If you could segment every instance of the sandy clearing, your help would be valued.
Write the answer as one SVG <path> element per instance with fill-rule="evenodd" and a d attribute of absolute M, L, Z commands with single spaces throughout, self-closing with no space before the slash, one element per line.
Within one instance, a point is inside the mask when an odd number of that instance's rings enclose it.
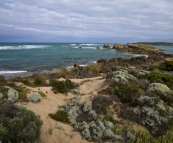
<path fill-rule="evenodd" d="M 72 126 L 58 122 L 52 119 L 47 114 L 54 113 L 59 109 L 58 106 L 60 106 L 65 105 L 68 101 L 70 99 L 76 96 L 70 93 L 67 94 L 67 96 L 64 94 L 54 94 L 54 93 L 51 89 L 51 87 L 38 87 L 34 88 L 25 86 L 32 92 L 41 91 L 48 96 L 46 97 L 48 98 L 42 98 L 42 101 L 38 103 L 34 103 L 30 102 L 26 105 L 23 105 L 27 108 L 31 110 L 36 114 L 40 116 L 43 121 L 43 125 L 41 131 L 41 139 L 42 143 L 89 143 L 89 142 L 81 137 L 80 133 L 75 131 L 75 130 Z M 83 103 L 85 101 L 90 100 L 97 96 L 97 92 L 106 86 L 105 84 L 105 80 L 100 77 L 95 77 L 97 78 L 77 79 L 70 79 L 73 81 L 79 84 L 80 85 L 79 89 L 82 95 L 82 99 L 81 99 L 80 103 Z M 66 131 L 60 130 L 55 128 L 57 124 L 62 126 L 65 130 Z M 137 125 L 139 124 L 134 124 L 135 130 L 139 130 L 144 127 Z M 115 113 L 114 116 L 117 121 L 118 120 L 122 120 Z M 22 83 L 16 83 L 19 85 Z"/>

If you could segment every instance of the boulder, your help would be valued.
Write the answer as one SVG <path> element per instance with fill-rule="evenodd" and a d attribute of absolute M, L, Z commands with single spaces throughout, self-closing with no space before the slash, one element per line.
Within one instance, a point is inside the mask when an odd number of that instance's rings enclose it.
<path fill-rule="evenodd" d="M 34 103 L 40 102 L 41 100 L 41 95 L 40 94 L 36 92 L 36 93 L 31 94 L 28 98 L 28 100 Z"/>
<path fill-rule="evenodd" d="M 81 66 L 77 63 L 74 64 L 74 69 L 75 67 L 79 67 Z"/>
<path fill-rule="evenodd" d="M 4 87 L 8 89 L 7 93 L 8 99 L 8 100 L 12 100 L 10 101 L 14 102 L 18 101 L 19 97 L 19 95 L 18 91 L 17 91 L 14 89 L 8 86 L 6 86 Z"/>
<path fill-rule="evenodd" d="M 82 46 L 79 46 L 79 49 L 82 49 Z"/>
<path fill-rule="evenodd" d="M 103 46 L 103 48 L 109 49 L 110 47 L 111 46 L 105 43 Z"/>
<path fill-rule="evenodd" d="M 99 50 L 100 49 L 98 45 L 96 48 L 96 50 Z"/>
<path fill-rule="evenodd" d="M 117 43 L 113 45 L 113 49 L 117 49 L 116 50 L 124 48 L 122 47 L 124 46 L 119 43 Z"/>

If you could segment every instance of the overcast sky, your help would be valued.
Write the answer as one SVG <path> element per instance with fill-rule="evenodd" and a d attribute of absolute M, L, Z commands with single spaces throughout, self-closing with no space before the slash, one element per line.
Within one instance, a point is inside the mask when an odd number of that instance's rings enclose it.
<path fill-rule="evenodd" d="M 151 41 L 164 41 L 173 42 L 173 0 L 0 0 L 0 42 L 100 42 L 102 43 L 107 42 L 111 43 L 118 42 L 124 43 L 128 42 Z"/>

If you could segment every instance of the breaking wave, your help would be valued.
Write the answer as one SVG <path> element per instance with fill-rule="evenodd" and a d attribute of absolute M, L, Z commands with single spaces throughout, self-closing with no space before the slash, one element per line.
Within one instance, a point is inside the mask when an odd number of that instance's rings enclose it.
<path fill-rule="evenodd" d="M 0 46 L 0 50 L 14 50 L 25 49 L 29 49 L 42 48 L 50 47 L 47 45 L 21 45 L 17 46 Z"/>

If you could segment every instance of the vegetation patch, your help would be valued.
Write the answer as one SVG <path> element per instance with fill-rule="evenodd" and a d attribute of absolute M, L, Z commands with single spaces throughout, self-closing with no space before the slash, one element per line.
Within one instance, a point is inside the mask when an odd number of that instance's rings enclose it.
<path fill-rule="evenodd" d="M 10 79 L 11 82 L 20 82 L 26 85 L 27 86 L 32 86 L 32 83 L 27 79 L 19 77 L 14 78 Z"/>
<path fill-rule="evenodd" d="M 56 114 L 49 114 L 50 117 L 55 120 L 58 121 L 65 123 L 67 123 L 68 125 L 69 121 L 67 112 L 62 110 L 58 110 Z"/>
<path fill-rule="evenodd" d="M 39 140 L 40 138 L 40 130 L 43 123 L 40 119 L 40 117 L 35 115 L 34 112 L 31 111 L 26 109 L 26 108 L 19 107 L 14 104 L 10 101 L 6 100 L 0 100 L 0 142 L 5 143 L 10 143 L 8 142 L 15 143 L 23 143 L 21 142 L 29 143 L 33 143 Z"/>
<path fill-rule="evenodd" d="M 169 88 L 173 89 L 173 75 L 165 73 L 157 72 L 153 72 L 146 74 L 146 75 L 148 79 L 148 81 L 149 79 L 151 83 L 159 83 L 166 84 Z"/>
<path fill-rule="evenodd" d="M 111 94 L 116 96 L 120 99 L 122 103 L 130 103 L 137 97 L 144 93 L 144 91 L 136 85 L 129 82 L 125 82 L 127 83 L 112 83 L 110 87 L 110 92 Z"/>
<path fill-rule="evenodd" d="M 162 63 L 159 68 L 162 70 L 167 71 L 173 71 L 173 61 L 168 61 L 163 63 Z"/>
<path fill-rule="evenodd" d="M 107 111 L 109 106 L 113 103 L 113 101 L 111 97 L 103 96 L 97 96 L 93 99 L 92 104 L 93 111 L 94 109 L 98 115 L 99 114 L 107 115 Z"/>
<path fill-rule="evenodd" d="M 2 86 L 6 84 L 6 81 L 3 76 L 0 76 L 0 86 Z"/>
<path fill-rule="evenodd" d="M 45 75 L 38 75 L 34 76 L 34 85 L 37 86 L 44 86 L 46 84 L 47 76 Z"/>
<path fill-rule="evenodd" d="M 53 89 L 54 93 L 64 93 L 70 91 L 72 89 L 76 88 L 78 85 L 75 83 L 68 79 L 67 79 L 63 81 L 53 80 L 50 81 L 50 86 L 54 87 L 53 88 L 52 91 Z"/>
<path fill-rule="evenodd" d="M 41 91 L 37 91 L 43 98 L 47 98 L 47 95 L 45 94 Z"/>

